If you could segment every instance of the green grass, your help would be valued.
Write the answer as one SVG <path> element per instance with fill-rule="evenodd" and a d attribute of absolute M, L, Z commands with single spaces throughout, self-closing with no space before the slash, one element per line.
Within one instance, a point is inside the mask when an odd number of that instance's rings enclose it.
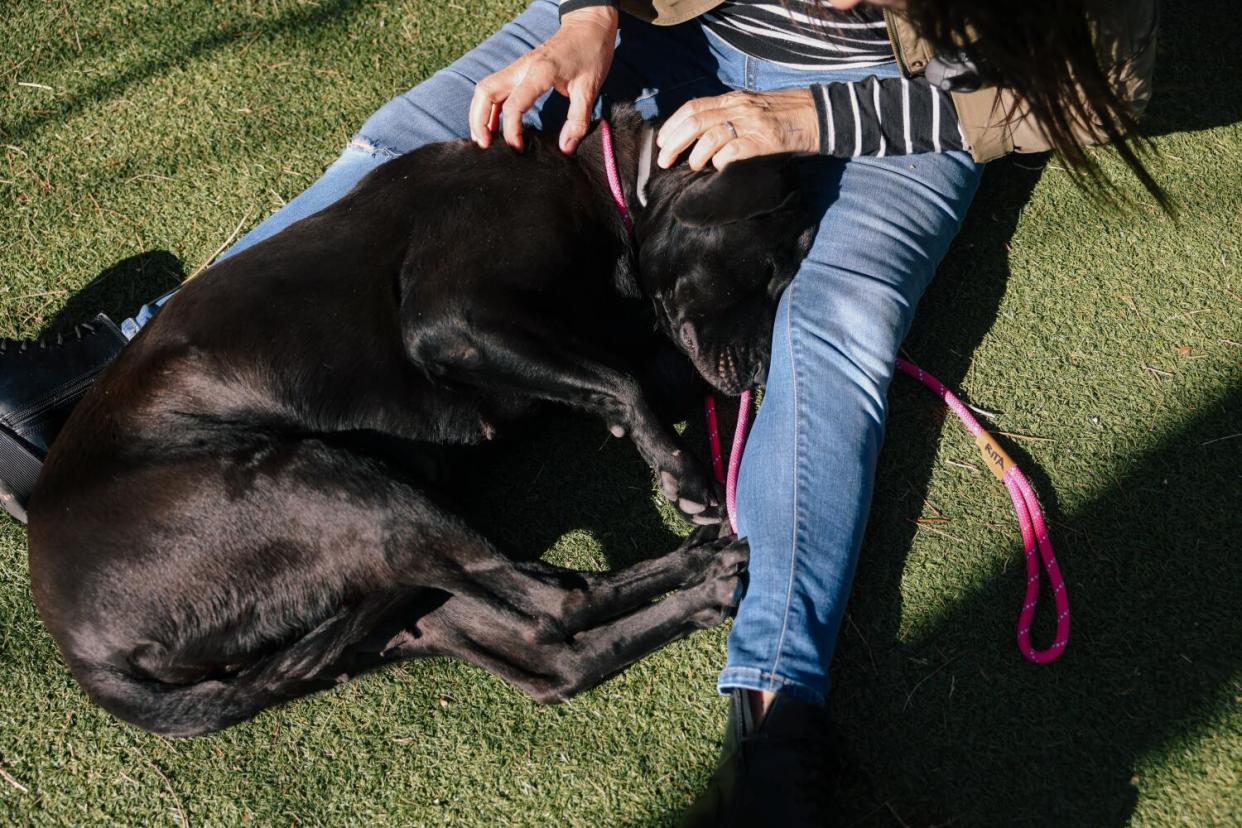
<path fill-rule="evenodd" d="M 1050 668 L 1020 659 L 1011 635 L 1022 592 L 1020 549 L 1005 493 L 975 464 L 972 444 L 925 391 L 897 379 L 871 526 L 834 672 L 833 714 L 847 770 L 837 796 L 844 824 L 1221 825 L 1242 823 L 1242 578 L 1239 574 L 1242 432 L 1242 99 L 1232 3 L 1168 1 L 1157 94 L 1148 121 L 1161 155 L 1154 168 L 1182 209 L 1179 226 L 1162 217 L 1111 159 L 1104 160 L 1136 202 L 1120 214 L 1099 210 L 1074 189 L 1055 162 L 1040 174 L 1009 163 L 992 167 L 969 221 L 923 304 L 907 350 L 994 419 L 1040 490 L 1072 593 L 1075 628 L 1069 654 Z M 518 10 L 515 0 L 458 5 L 422 0 L 117 1 L 7 4 L 0 43 L 0 334 L 25 337 L 103 309 L 119 318 L 206 261 L 239 224 L 250 226 L 311 182 L 375 106 L 444 65 Z M 411 663 L 274 711 L 224 733 L 187 742 L 156 738 L 118 724 L 89 703 L 69 677 L 30 602 L 23 528 L 0 522 L 0 824 L 667 824 L 710 774 L 725 711 L 712 690 L 726 631 L 697 634 L 568 705 L 541 710 L 482 671 L 445 661 Z M 648 475 L 629 448 L 592 423 L 568 419 L 503 452 L 491 532 L 513 550 L 586 566 L 612 566 L 669 548 L 682 530 L 652 496 Z"/>

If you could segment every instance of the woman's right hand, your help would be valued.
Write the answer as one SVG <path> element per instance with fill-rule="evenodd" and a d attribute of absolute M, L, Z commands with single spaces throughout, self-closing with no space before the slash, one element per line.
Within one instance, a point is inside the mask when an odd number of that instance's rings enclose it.
<path fill-rule="evenodd" d="M 476 87 L 470 107 L 469 122 L 471 137 L 480 147 L 488 147 L 502 113 L 505 142 L 517 149 L 522 149 L 521 120 L 542 94 L 553 88 L 569 99 L 568 115 L 559 139 L 560 151 L 570 155 L 587 132 L 595 99 L 611 66 L 618 26 L 618 11 L 614 8 L 603 6 L 584 8 L 565 14 L 559 29 L 552 37 L 505 68 L 483 79 Z"/>

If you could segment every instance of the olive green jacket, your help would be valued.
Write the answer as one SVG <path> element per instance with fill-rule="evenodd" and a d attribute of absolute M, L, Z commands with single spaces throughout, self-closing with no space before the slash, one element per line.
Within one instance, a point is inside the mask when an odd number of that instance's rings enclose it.
<path fill-rule="evenodd" d="M 1127 0 L 1112 5 L 1116 9 L 1092 19 L 1092 27 L 1101 66 L 1120 97 L 1139 116 L 1150 100 L 1158 17 L 1156 0 Z M 986 88 L 973 92 L 952 94 L 959 121 L 973 157 L 979 161 L 988 161 L 1011 152 L 1038 152 L 1048 150 L 1050 145 L 1040 125 L 1026 113 L 1014 95 L 1005 89 Z M 907 78 L 922 74 L 932 56 L 931 47 L 898 12 L 884 10 L 895 58 Z M 620 0 L 621 9 L 632 15 L 659 25 L 672 25 L 687 21 L 719 5 L 722 0 Z M 1103 139 L 1099 133 L 1085 125 L 1078 133 L 1085 143 L 1095 143 Z"/>

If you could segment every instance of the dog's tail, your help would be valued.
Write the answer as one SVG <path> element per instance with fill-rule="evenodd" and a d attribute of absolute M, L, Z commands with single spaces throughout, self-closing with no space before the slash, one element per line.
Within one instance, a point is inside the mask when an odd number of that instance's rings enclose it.
<path fill-rule="evenodd" d="M 269 706 L 331 686 L 348 677 L 340 671 L 345 650 L 368 634 L 375 615 L 356 607 L 328 619 L 298 639 L 232 673 L 198 678 L 174 666 L 161 644 L 144 644 L 129 655 L 124 666 L 69 658 L 71 669 L 93 700 L 120 719 L 148 731 L 166 736 L 193 736 L 219 730 L 253 717 Z"/>

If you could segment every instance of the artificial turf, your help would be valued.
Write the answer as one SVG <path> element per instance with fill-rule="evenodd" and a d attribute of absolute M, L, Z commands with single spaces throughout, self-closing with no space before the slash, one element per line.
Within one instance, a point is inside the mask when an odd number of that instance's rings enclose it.
<path fill-rule="evenodd" d="M 1010 162 L 993 165 L 966 226 L 924 300 L 907 351 L 984 410 L 1041 492 L 1070 590 L 1075 623 L 1068 654 L 1047 668 L 1024 662 L 1012 638 L 1022 592 L 1021 551 L 1005 493 L 979 466 L 972 443 L 930 394 L 898 378 L 869 531 L 834 672 L 835 742 L 843 769 L 835 794 L 843 825 L 1242 825 L 1242 480 L 1242 109 L 1237 14 L 1230 0 L 1167 1 L 1157 87 L 1147 123 L 1159 154 L 1153 168 L 1180 208 L 1179 222 L 1164 218 L 1110 155 L 1100 156 L 1133 203 L 1109 212 L 1077 192 L 1055 160 L 1042 170 Z M 104 310 L 119 319 L 203 264 L 237 228 L 250 226 L 312 182 L 373 108 L 453 59 L 520 9 L 513 0 L 464 5 L 423 0 L 269 0 L 245 2 L 7 2 L 0 25 L 0 335 L 28 337 Z M 23 527 L 0 519 L 0 824 L 648 825 L 669 823 L 709 776 L 726 712 L 713 690 L 726 630 L 696 634 L 567 705 L 542 709 L 478 669 L 447 661 L 412 662 L 275 710 L 223 733 L 194 740 L 163 740 L 121 725 L 89 703 L 70 678 L 30 601 Z M 632 449 L 587 420 L 559 418 L 497 452 L 484 524 L 507 549 L 583 566 L 614 566 L 669 548 L 685 530 L 661 505 Z M 1042 614 L 1035 638 L 1046 642 L 1051 620 Z"/>

